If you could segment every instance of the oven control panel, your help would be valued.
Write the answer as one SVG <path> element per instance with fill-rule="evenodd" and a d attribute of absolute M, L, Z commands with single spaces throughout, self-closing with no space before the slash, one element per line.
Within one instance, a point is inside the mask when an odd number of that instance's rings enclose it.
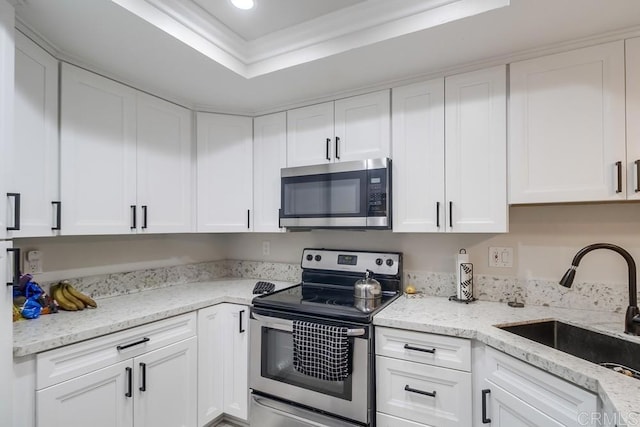
<path fill-rule="evenodd" d="M 304 249 L 301 264 L 302 269 L 316 269 L 351 272 L 359 272 L 363 273 L 367 270 L 371 270 L 374 274 L 383 275 L 397 275 L 400 270 L 401 254 L 390 252 L 369 252 L 349 251 L 322 249 Z"/>

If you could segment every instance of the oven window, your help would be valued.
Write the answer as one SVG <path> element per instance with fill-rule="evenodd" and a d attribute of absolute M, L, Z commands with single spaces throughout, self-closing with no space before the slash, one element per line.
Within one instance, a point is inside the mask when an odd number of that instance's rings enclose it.
<path fill-rule="evenodd" d="M 363 188 L 366 183 L 366 174 L 362 172 L 346 172 L 321 175 L 287 178 L 283 182 L 282 194 L 283 200 L 283 214 L 287 216 L 302 217 L 322 217 L 335 216 L 356 217 L 365 216 L 365 192 Z"/>
<path fill-rule="evenodd" d="M 296 371 L 293 366 L 293 340 L 291 332 L 284 331 L 277 329 L 262 327 L 262 354 L 261 361 L 262 365 L 261 370 L 263 377 L 288 384 L 350 401 L 352 397 L 352 374 L 344 381 L 326 381 L 302 374 Z"/>

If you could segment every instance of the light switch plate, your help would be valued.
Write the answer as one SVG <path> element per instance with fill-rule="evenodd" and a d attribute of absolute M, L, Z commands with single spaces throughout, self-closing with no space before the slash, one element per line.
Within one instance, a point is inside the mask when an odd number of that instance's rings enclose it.
<path fill-rule="evenodd" d="M 489 267 L 508 268 L 513 267 L 513 247 L 489 247 Z"/>

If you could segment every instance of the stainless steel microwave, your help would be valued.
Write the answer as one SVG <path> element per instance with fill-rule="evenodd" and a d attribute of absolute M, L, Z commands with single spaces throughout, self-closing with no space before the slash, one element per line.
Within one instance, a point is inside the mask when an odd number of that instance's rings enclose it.
<path fill-rule="evenodd" d="M 391 158 L 365 160 L 286 168 L 281 169 L 281 206 L 279 214 L 280 226 L 295 229 L 329 228 L 368 229 L 391 229 L 392 224 L 391 217 Z"/>

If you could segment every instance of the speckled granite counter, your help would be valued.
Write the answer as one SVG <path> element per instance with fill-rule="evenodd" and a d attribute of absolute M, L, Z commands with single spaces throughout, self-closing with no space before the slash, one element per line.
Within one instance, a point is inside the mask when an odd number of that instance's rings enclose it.
<path fill-rule="evenodd" d="M 441 297 L 412 297 L 402 296 L 375 316 L 374 325 L 391 327 L 474 339 L 479 341 L 598 394 L 605 404 L 605 407 L 610 407 L 627 421 L 640 420 L 640 381 L 623 375 L 500 329 L 493 325 L 547 319 L 556 319 L 630 340 L 640 342 L 640 337 L 631 337 L 623 333 L 624 321 L 624 314 L 534 306 L 519 308 L 512 308 L 503 303 L 479 301 L 469 304 L 456 303 Z"/>
<path fill-rule="evenodd" d="M 97 299 L 99 308 L 73 312 L 60 311 L 56 314 L 42 316 L 37 319 L 27 320 L 14 323 L 14 357 L 20 357 L 122 330 L 223 302 L 243 304 L 250 304 L 253 297 L 252 291 L 257 279 L 221 279 L 212 281 L 178 285 L 126 295 Z M 292 283 L 273 281 L 277 290 L 292 285 Z"/>

